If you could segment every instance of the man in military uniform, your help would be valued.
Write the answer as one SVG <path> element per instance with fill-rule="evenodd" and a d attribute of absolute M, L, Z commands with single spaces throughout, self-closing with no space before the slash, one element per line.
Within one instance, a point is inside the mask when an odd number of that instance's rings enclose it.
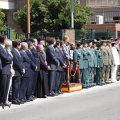
<path fill-rule="evenodd" d="M 88 58 L 88 54 L 87 50 L 88 52 L 87 48 L 88 44 L 87 41 L 83 41 L 83 52 L 82 50 L 83 54 L 83 73 L 82 82 L 83 88 L 85 88 L 89 87 L 89 74 L 88 69 L 89 61 L 88 63 L 89 56 Z"/>
<path fill-rule="evenodd" d="M 89 74 L 89 84 L 90 88 L 92 86 L 94 86 L 94 68 L 96 67 L 95 63 L 96 64 L 95 60 L 96 61 L 95 57 L 96 59 L 96 56 L 94 50 L 92 48 L 92 42 L 94 41 L 90 40 L 88 41 L 89 45 L 87 48 L 88 60 L 89 66 L 88 70 Z"/>
<path fill-rule="evenodd" d="M 117 45 L 117 50 L 119 54 L 119 58 L 120 56 L 120 38 L 117 38 L 116 40 L 118 44 Z M 118 67 L 118 71 L 117 75 L 120 75 L 120 64 Z M 118 78 L 118 82 L 120 79 L 120 78 Z"/>
<path fill-rule="evenodd" d="M 102 76 L 103 72 L 102 74 L 103 68 L 103 61 L 102 54 L 101 50 L 103 49 L 102 44 L 98 43 L 97 46 L 97 50 L 95 52 L 97 60 L 97 64 L 96 73 L 96 84 L 98 85 L 102 85 Z"/>
<path fill-rule="evenodd" d="M 82 80 L 83 72 L 83 51 L 82 53 L 83 49 L 82 51 L 83 45 L 83 44 L 79 42 L 77 44 L 77 49 L 74 50 L 73 55 L 73 60 L 74 66 L 76 64 L 78 59 L 79 59 L 80 67 L 79 65 L 80 69 L 80 80 Z M 81 81 L 82 83 L 84 82 L 82 81 Z"/>
<path fill-rule="evenodd" d="M 112 63 L 113 62 L 112 59 L 112 54 L 111 47 L 112 49 L 111 45 L 111 41 L 109 40 L 107 40 L 107 45 L 106 46 L 108 54 L 108 63 L 109 61 L 108 70 L 108 80 L 105 82 L 110 83 L 108 82 L 111 74 L 110 75 Z"/>
<path fill-rule="evenodd" d="M 99 42 L 95 41 L 94 40 L 92 48 L 94 52 L 93 51 L 94 60 L 93 58 L 94 62 L 94 74 L 93 72 L 94 76 L 94 83 L 96 83 L 96 74 L 97 62 L 97 58 L 96 54 L 97 46 Z"/>
<path fill-rule="evenodd" d="M 103 84 L 107 84 L 106 83 L 109 79 L 109 71 L 110 73 L 109 69 L 110 71 L 109 65 L 110 67 L 109 62 L 109 58 L 108 51 L 106 47 L 106 40 L 102 40 L 103 49 L 101 50 L 103 59 L 104 66 L 103 67 L 103 74 L 102 81 L 103 79 Z"/>

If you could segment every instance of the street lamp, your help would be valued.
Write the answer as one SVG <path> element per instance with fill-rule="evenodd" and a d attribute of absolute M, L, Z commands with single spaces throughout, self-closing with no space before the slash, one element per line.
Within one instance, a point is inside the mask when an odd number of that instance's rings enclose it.
<path fill-rule="evenodd" d="M 74 29 L 74 0 L 71 0 L 71 29 Z"/>
<path fill-rule="evenodd" d="M 27 33 L 28 33 L 27 37 L 30 38 L 30 0 L 25 1 L 27 2 Z"/>

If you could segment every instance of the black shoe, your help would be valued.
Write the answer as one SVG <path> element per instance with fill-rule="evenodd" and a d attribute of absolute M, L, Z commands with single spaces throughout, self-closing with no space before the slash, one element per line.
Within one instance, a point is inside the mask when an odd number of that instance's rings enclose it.
<path fill-rule="evenodd" d="M 36 99 L 38 98 L 33 95 L 32 96 L 32 97 L 32 98 Z"/>
<path fill-rule="evenodd" d="M 49 96 L 54 97 L 56 95 L 52 93 L 49 93 L 48 97 Z"/>
<path fill-rule="evenodd" d="M 27 101 L 24 99 L 19 100 L 21 101 L 21 104 L 23 104 Z"/>
<path fill-rule="evenodd" d="M 60 92 L 61 94 L 65 94 L 61 91 Z"/>
<path fill-rule="evenodd" d="M 59 95 L 56 91 L 55 94 L 55 96 L 58 96 Z"/>
<path fill-rule="evenodd" d="M 56 92 L 59 94 L 65 94 L 61 91 Z"/>
<path fill-rule="evenodd" d="M 44 95 L 43 98 L 47 98 L 47 95 Z"/>
<path fill-rule="evenodd" d="M 33 101 L 34 99 L 31 97 L 30 96 L 27 100 Z"/>
<path fill-rule="evenodd" d="M 13 99 L 12 104 L 19 105 L 20 105 L 20 102 L 16 101 L 18 100 L 14 100 Z"/>
<path fill-rule="evenodd" d="M 1 105 L 3 110 L 5 106 L 5 105 L 2 101 L 0 104 L 0 107 Z"/>

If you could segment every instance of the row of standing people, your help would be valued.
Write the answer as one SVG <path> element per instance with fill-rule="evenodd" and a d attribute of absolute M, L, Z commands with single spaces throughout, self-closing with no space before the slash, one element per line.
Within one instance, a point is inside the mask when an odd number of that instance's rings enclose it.
<path fill-rule="evenodd" d="M 109 41 L 105 40 L 99 41 L 100 42 L 96 42 L 89 40 L 85 40 L 82 42 L 78 42 L 77 45 L 77 49 L 74 50 L 73 55 L 73 60 L 74 64 L 76 63 L 78 58 L 79 58 L 80 66 L 80 71 L 81 81 L 84 88 L 90 87 L 96 85 L 104 85 L 110 83 L 109 79 L 111 76 L 111 82 L 117 82 L 117 78 L 116 80 L 117 74 L 117 70 L 120 63 L 119 46 L 119 42 L 114 41 L 114 42 Z"/>
<path fill-rule="evenodd" d="M 45 98 L 48 96 L 56 96 L 60 94 L 63 94 L 61 90 L 62 86 L 62 83 L 66 81 L 65 79 L 66 69 L 65 71 L 66 66 L 67 54 L 65 56 L 64 43 L 64 42 L 57 41 L 57 43 L 52 37 L 49 41 L 49 44 L 45 52 L 42 40 L 40 44 L 39 45 L 36 39 L 30 39 L 30 40 L 26 42 L 22 42 L 19 40 L 14 41 L 8 40 L 7 40 L 6 36 L 0 36 L 0 103 L 2 107 L 7 106 L 11 107 L 11 103 L 19 105 L 20 104 L 22 104 L 26 102 L 33 101 L 36 97 L 41 98 Z M 12 90 L 12 96 L 11 100 L 8 99 L 10 90 Z"/>
<path fill-rule="evenodd" d="M 67 69 L 66 63 L 68 60 L 72 61 L 74 67 L 79 57 L 80 69 L 80 79 L 84 88 L 90 87 L 96 85 L 94 84 L 101 85 L 108 83 L 111 70 L 111 78 L 112 82 L 116 82 L 117 68 L 119 64 L 119 57 L 120 49 L 119 44 L 115 42 L 111 43 L 110 41 L 102 41 L 102 43 L 97 43 L 89 40 L 89 41 L 84 40 L 83 42 L 78 42 L 76 50 L 74 44 L 71 46 L 75 49 L 70 50 L 69 40 L 69 36 L 64 36 L 63 41 L 56 41 L 52 37 L 49 41 L 49 44 L 45 52 L 44 47 L 44 41 L 40 41 L 39 44 L 36 39 L 31 39 L 26 42 L 16 41 L 12 41 L 7 40 L 6 36 L 0 36 L 0 93 L 0 102 L 3 108 L 6 105 L 10 107 L 11 103 L 8 99 L 10 88 L 12 84 L 12 96 L 11 100 L 13 104 L 21 104 L 29 101 L 33 101 L 36 97 L 41 98 L 41 97 L 45 98 L 48 96 L 56 96 L 62 94 L 61 87 L 62 89 L 62 84 L 66 82 L 66 73 Z"/>

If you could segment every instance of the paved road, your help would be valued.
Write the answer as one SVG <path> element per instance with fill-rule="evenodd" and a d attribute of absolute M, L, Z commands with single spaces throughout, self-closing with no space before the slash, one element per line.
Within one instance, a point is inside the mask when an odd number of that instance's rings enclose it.
<path fill-rule="evenodd" d="M 120 83 L 114 83 L 116 84 L 112 84 L 100 87 L 101 86 L 99 86 L 92 88 L 83 90 L 79 92 L 71 93 L 68 94 L 68 93 L 57 97 L 44 99 L 38 99 L 33 102 L 18 106 L 13 106 L 9 109 L 10 108 L 5 108 L 4 110 L 0 109 L 0 120 L 120 120 Z"/>

